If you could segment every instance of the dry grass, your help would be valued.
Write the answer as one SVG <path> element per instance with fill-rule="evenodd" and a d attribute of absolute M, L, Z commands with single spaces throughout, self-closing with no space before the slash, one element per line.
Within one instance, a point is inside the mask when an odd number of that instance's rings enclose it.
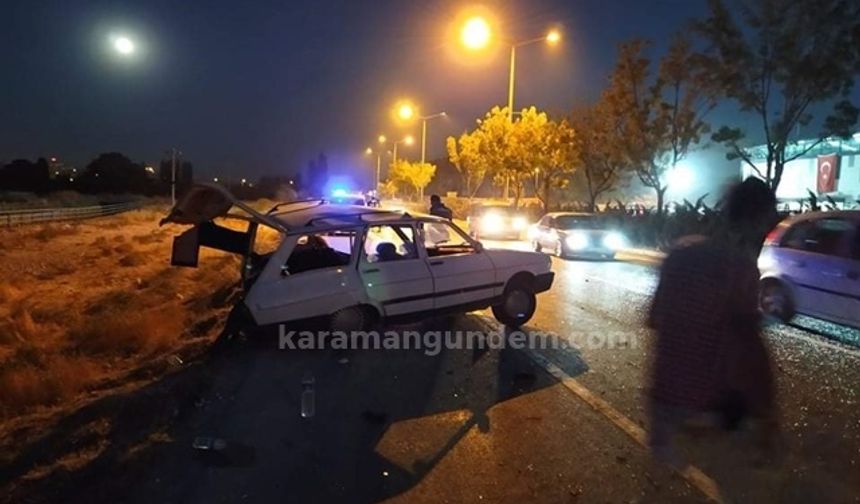
<path fill-rule="evenodd" d="M 203 251 L 198 271 L 169 267 L 171 239 L 184 228 L 176 226 L 158 227 L 158 219 L 166 213 L 166 208 L 151 208 L 114 216 L 72 223 L 0 230 L 0 242 L 4 243 L 0 275 L 0 421 L 45 407 L 61 406 L 83 393 L 105 393 L 99 383 L 113 383 L 135 369 L 218 333 L 231 301 L 225 288 L 238 280 L 238 259 L 218 252 Z"/>

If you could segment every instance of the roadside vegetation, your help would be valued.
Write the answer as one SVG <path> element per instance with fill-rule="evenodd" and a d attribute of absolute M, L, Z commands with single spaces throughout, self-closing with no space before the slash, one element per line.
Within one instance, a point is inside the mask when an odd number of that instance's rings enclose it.
<path fill-rule="evenodd" d="M 166 212 L 167 206 L 153 206 L 119 215 L 84 221 L 0 229 L 0 355 L 0 421 L 103 394 L 113 388 L 147 381 L 164 373 L 209 343 L 218 333 L 230 307 L 238 275 L 238 258 L 221 253 L 201 250 L 201 262 L 209 264 L 196 270 L 169 266 L 172 237 L 181 230 L 176 226 L 158 227 L 158 221 Z"/>

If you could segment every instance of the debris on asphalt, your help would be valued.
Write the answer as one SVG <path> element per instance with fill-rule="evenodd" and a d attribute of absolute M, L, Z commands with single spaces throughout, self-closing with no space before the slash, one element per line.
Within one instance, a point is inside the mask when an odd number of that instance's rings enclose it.
<path fill-rule="evenodd" d="M 301 400 L 301 414 L 302 418 L 312 418 L 315 414 L 315 393 L 314 389 L 315 381 L 314 376 L 307 372 L 302 379 L 301 384 L 302 391 Z"/>

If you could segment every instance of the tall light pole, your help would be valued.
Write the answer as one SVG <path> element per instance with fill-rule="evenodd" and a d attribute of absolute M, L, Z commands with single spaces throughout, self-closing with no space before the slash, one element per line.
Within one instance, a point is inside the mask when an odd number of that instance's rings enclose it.
<path fill-rule="evenodd" d="M 508 115 L 510 122 L 513 119 L 516 65 L 516 48 L 541 42 L 545 42 L 551 45 L 556 45 L 561 39 L 560 32 L 553 30 L 543 36 L 511 44 L 508 94 Z"/>
<path fill-rule="evenodd" d="M 438 113 L 420 117 L 422 121 L 422 132 L 421 155 L 421 163 L 424 164 L 426 159 L 426 145 L 427 125 L 427 121 L 430 120 L 441 117 L 446 117 L 447 115 L 445 111 Z"/>
<path fill-rule="evenodd" d="M 379 135 L 377 141 L 380 146 L 379 148 L 375 150 L 376 156 L 375 188 L 377 195 L 379 192 L 380 183 L 381 167 L 381 163 L 382 153 L 384 149 L 384 146 L 387 140 L 385 135 Z M 369 146 L 366 150 L 366 154 L 370 155 L 374 153 L 374 149 Z"/>
<path fill-rule="evenodd" d="M 400 140 L 393 142 L 393 164 L 396 164 L 398 159 L 397 153 L 397 149 L 399 144 L 404 144 L 408 146 L 412 145 L 414 143 L 414 139 L 411 135 L 407 135 L 407 136 Z"/>

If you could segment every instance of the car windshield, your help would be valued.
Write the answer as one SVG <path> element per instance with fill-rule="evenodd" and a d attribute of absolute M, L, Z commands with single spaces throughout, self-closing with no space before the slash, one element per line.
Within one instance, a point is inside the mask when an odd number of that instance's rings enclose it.
<path fill-rule="evenodd" d="M 587 230 L 600 230 L 606 228 L 605 220 L 596 216 L 578 215 L 562 215 L 555 218 L 555 227 L 559 229 L 566 230 L 580 229 Z"/>

